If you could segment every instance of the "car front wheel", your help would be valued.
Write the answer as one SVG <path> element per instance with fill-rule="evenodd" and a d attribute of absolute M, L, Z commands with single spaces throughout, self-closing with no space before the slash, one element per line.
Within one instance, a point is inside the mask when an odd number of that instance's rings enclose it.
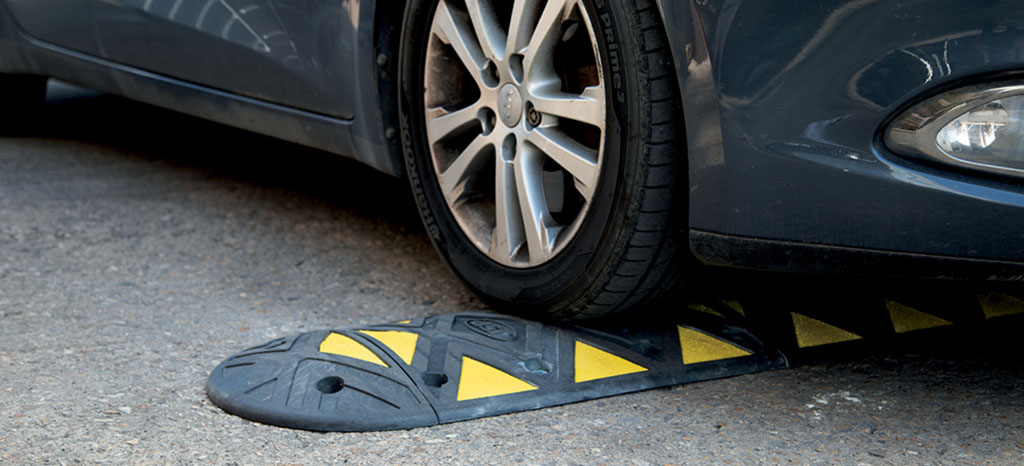
<path fill-rule="evenodd" d="M 677 286 L 685 255 L 676 251 L 676 244 L 685 241 L 685 160 L 680 109 L 675 76 L 657 9 L 651 2 L 603 2 L 588 0 L 413 0 L 406 9 L 402 39 L 400 104 L 406 165 L 424 222 L 441 256 L 470 287 L 496 308 L 563 318 L 591 318 L 640 305 Z"/>

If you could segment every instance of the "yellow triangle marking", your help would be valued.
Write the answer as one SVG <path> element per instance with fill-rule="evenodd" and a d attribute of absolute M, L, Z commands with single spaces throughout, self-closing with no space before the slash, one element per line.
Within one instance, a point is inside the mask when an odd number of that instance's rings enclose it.
<path fill-rule="evenodd" d="M 861 339 L 860 336 L 821 321 L 796 313 L 791 313 L 797 341 L 800 348 L 812 347 L 843 342 Z"/>
<path fill-rule="evenodd" d="M 647 369 L 623 358 L 589 345 L 577 340 L 575 344 L 574 369 L 576 383 L 647 371 Z"/>
<path fill-rule="evenodd" d="M 536 390 L 537 387 L 495 368 L 463 355 L 461 372 L 457 394 L 457 401 L 463 401 Z"/>
<path fill-rule="evenodd" d="M 886 305 L 889 311 L 893 327 L 896 333 L 903 333 L 930 328 L 953 325 L 952 323 L 940 318 L 917 310 L 905 305 L 892 301 L 886 300 Z"/>
<path fill-rule="evenodd" d="M 1024 301 L 1009 295 L 995 292 L 987 292 L 979 294 L 979 301 L 985 315 L 986 319 L 991 319 L 1024 313 Z"/>
<path fill-rule="evenodd" d="M 379 341 L 390 349 L 404 361 L 407 365 L 411 365 L 415 353 L 416 345 L 419 335 L 415 333 L 402 331 L 381 331 L 359 330 L 359 332 L 367 335 Z"/>
<path fill-rule="evenodd" d="M 391 367 L 382 360 L 368 348 L 350 337 L 335 333 L 330 333 L 322 342 L 319 349 L 320 352 L 334 354 L 352 358 L 368 362 L 386 367 Z"/>
<path fill-rule="evenodd" d="M 718 312 L 713 310 L 708 307 L 701 304 L 690 304 L 689 309 L 716 316 L 723 318 L 725 316 Z"/>
<path fill-rule="evenodd" d="M 739 301 L 733 300 L 722 300 L 722 302 L 741 315 L 745 317 L 746 315 L 743 307 Z"/>
<path fill-rule="evenodd" d="M 399 324 L 408 324 L 412 321 L 408 320 L 405 320 L 397 322 Z"/>
<path fill-rule="evenodd" d="M 677 326 L 684 364 L 693 364 L 739 357 L 748 356 L 752 353 L 731 343 L 697 330 Z"/>

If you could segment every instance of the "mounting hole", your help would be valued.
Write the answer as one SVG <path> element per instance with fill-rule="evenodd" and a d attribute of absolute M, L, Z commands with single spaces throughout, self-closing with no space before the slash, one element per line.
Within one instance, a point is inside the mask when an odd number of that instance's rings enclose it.
<path fill-rule="evenodd" d="M 523 367 L 534 374 L 543 375 L 549 374 L 552 368 L 549 364 L 542 360 L 537 358 L 530 358 L 523 362 Z"/>
<path fill-rule="evenodd" d="M 334 376 L 329 376 L 321 379 L 315 384 L 315 388 L 322 393 L 327 394 L 332 394 L 341 391 L 344 387 L 344 381 L 340 377 Z"/>
<path fill-rule="evenodd" d="M 437 373 L 430 372 L 422 374 L 422 379 L 426 385 L 433 387 L 440 387 L 447 383 L 449 379 L 446 374 L 441 373 Z"/>
<path fill-rule="evenodd" d="M 651 343 L 647 342 L 641 342 L 635 350 L 640 353 L 647 357 L 652 358 L 656 358 L 661 355 L 662 351 L 659 347 Z"/>

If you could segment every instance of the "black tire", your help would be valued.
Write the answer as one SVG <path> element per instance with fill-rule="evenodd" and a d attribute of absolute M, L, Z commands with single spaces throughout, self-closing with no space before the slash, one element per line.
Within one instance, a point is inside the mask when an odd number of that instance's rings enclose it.
<path fill-rule="evenodd" d="M 0 133 L 7 134 L 15 134 L 29 127 L 39 115 L 45 101 L 47 81 L 47 77 L 31 75 L 0 75 L 0 101 L 4 102 L 4 108 L 0 116 Z"/>
<path fill-rule="evenodd" d="M 411 0 L 405 13 L 400 58 L 400 113 L 405 160 L 411 185 L 429 236 L 448 266 L 490 305 L 500 310 L 558 319 L 590 319 L 640 306 L 680 288 L 690 261 L 686 241 L 686 162 L 682 115 L 675 72 L 669 53 L 665 32 L 656 6 L 650 0 L 603 2 L 584 0 L 592 24 L 596 24 L 597 46 L 609 84 L 606 88 L 607 118 L 604 161 L 595 198 L 574 239 L 552 260 L 532 268 L 509 268 L 490 259 L 471 243 L 454 219 L 441 191 L 428 154 L 423 106 L 426 40 L 437 0 Z"/>

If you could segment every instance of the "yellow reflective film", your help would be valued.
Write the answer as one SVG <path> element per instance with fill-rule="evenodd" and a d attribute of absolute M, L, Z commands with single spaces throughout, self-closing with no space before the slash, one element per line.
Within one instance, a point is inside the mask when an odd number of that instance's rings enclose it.
<path fill-rule="evenodd" d="M 811 347 L 862 339 L 860 336 L 821 321 L 796 313 L 791 313 L 795 333 L 799 348 Z"/>
<path fill-rule="evenodd" d="M 744 309 L 740 302 L 735 300 L 723 300 L 722 302 L 741 315 L 746 317 Z"/>
<path fill-rule="evenodd" d="M 986 319 L 1009 316 L 1024 313 L 1024 301 L 1014 297 L 1001 293 L 989 292 L 979 294 L 979 302 L 985 315 Z"/>
<path fill-rule="evenodd" d="M 461 373 L 457 393 L 457 400 L 462 401 L 490 397 L 536 390 L 535 386 L 495 368 L 470 358 L 463 356 Z"/>
<path fill-rule="evenodd" d="M 576 341 L 575 346 L 574 366 L 575 372 L 575 382 L 577 383 L 628 374 L 647 371 L 647 369 L 618 356 L 591 346 L 580 341 Z"/>
<path fill-rule="evenodd" d="M 724 315 L 704 305 L 695 303 L 689 305 L 689 309 L 723 318 L 724 318 Z"/>
<path fill-rule="evenodd" d="M 390 349 L 404 361 L 408 365 L 412 364 L 419 335 L 413 332 L 395 331 L 382 331 L 360 330 L 359 332 L 369 336 L 379 341 Z"/>
<path fill-rule="evenodd" d="M 368 348 L 351 338 L 343 335 L 331 332 L 321 343 L 319 349 L 320 352 L 338 355 L 356 359 L 386 367 L 390 367 Z"/>
<path fill-rule="evenodd" d="M 895 333 L 904 333 L 919 330 L 944 326 L 952 325 L 951 322 L 917 310 L 905 305 L 892 301 L 886 300 L 886 305 L 889 312 Z"/>
<path fill-rule="evenodd" d="M 728 342 L 709 335 L 703 332 L 683 327 L 677 326 L 681 348 L 683 364 L 692 364 L 748 356 L 752 353 Z"/>

